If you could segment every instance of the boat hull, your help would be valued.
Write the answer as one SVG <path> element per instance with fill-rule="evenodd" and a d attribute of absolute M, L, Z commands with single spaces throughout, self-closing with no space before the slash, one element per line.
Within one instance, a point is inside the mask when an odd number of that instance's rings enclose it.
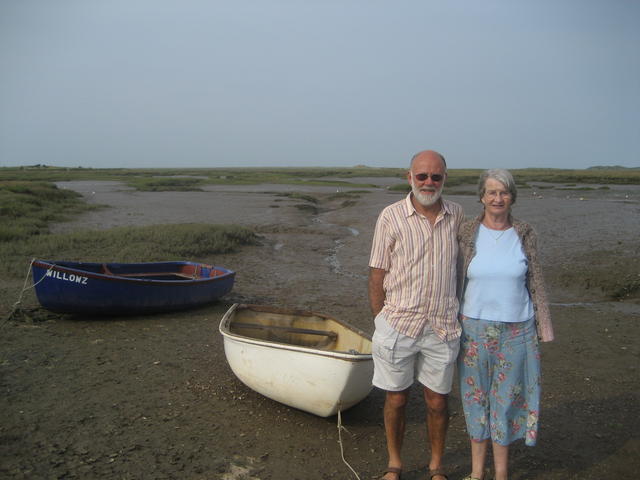
<path fill-rule="evenodd" d="M 232 333 L 233 318 L 238 309 L 253 307 L 233 305 L 221 321 L 220 330 L 224 338 L 224 348 L 229 365 L 236 376 L 248 387 L 269 398 L 292 407 L 323 417 L 327 417 L 349 408 L 363 400 L 372 390 L 373 362 L 370 353 L 370 342 L 368 338 L 360 341 L 360 345 L 366 345 L 367 353 L 337 351 L 325 348 L 316 348 L 261 340 Z"/>
<path fill-rule="evenodd" d="M 199 306 L 212 302 L 231 291 L 234 282 L 235 272 L 219 267 L 190 262 L 164 262 L 123 264 L 119 263 L 106 264 L 78 262 L 46 261 L 35 260 L 31 265 L 37 299 L 43 307 L 56 313 L 103 315 L 132 315 L 182 310 Z"/>

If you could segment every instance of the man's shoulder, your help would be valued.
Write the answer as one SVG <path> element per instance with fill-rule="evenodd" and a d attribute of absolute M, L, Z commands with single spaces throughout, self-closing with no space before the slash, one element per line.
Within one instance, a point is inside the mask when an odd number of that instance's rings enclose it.
<path fill-rule="evenodd" d="M 450 213 L 457 217 L 463 218 L 464 214 L 463 208 L 460 204 L 443 198 L 442 200 L 445 211 Z"/>
<path fill-rule="evenodd" d="M 394 214 L 402 214 L 406 213 L 407 209 L 407 198 L 403 196 L 403 198 L 383 208 L 381 215 Z"/>
<path fill-rule="evenodd" d="M 457 203 L 452 201 L 445 198 L 442 198 L 443 203 L 448 206 L 448 208 L 456 210 L 462 211 L 463 209 L 461 205 Z"/>

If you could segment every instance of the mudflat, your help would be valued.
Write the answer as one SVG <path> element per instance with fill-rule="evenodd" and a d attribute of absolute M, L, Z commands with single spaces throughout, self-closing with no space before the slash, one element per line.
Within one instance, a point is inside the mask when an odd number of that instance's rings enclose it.
<path fill-rule="evenodd" d="M 170 223 L 231 223 L 255 227 L 261 243 L 229 254 L 195 259 L 234 269 L 238 274 L 233 292 L 217 303 L 192 311 L 149 316 L 93 318 L 48 314 L 37 309 L 32 292 L 24 301 L 32 304 L 32 320 L 6 320 L 0 331 L 2 350 L 1 376 L 0 473 L 3 478 L 236 479 L 348 479 L 356 477 L 343 462 L 340 451 L 361 479 L 375 477 L 387 463 L 382 421 L 383 393 L 375 389 L 364 401 L 340 415 L 344 429 L 338 430 L 336 417 L 320 418 L 268 400 L 239 383 L 227 365 L 217 324 L 233 302 L 256 303 L 318 311 L 343 319 L 372 334 L 373 324 L 367 301 L 367 265 L 374 225 L 380 210 L 403 197 L 382 188 L 341 198 L 335 188 L 274 185 L 208 187 L 202 192 L 137 192 L 115 182 L 61 182 L 59 186 L 81 192 L 88 201 L 109 206 L 52 227 L 56 231 Z M 513 215 L 534 224 L 539 234 L 544 269 L 550 293 L 556 341 L 542 344 L 543 396 L 538 446 L 530 448 L 516 442 L 512 449 L 511 467 L 513 480 L 634 478 L 640 467 L 640 262 L 638 252 L 640 233 L 640 186 L 615 186 L 600 190 L 562 189 L 541 185 L 520 191 Z M 425 479 L 428 451 L 420 389 L 414 387 L 408 407 L 404 480 Z M 453 480 L 469 473 L 470 455 L 457 385 L 450 396 L 451 419 L 445 459 Z M 461 204 L 469 217 L 481 210 L 476 197 L 450 190 L 444 196 Z M 315 197 L 316 202 L 281 194 L 296 191 Z"/>

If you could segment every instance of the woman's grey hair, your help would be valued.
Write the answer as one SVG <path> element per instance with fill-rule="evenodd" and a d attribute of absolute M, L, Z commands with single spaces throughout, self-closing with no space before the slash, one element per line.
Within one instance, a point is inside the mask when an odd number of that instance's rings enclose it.
<path fill-rule="evenodd" d="M 484 195 L 486 190 L 485 186 L 487 179 L 491 178 L 500 182 L 507 188 L 511 196 L 511 201 L 512 205 L 516 203 L 517 191 L 516 185 L 512 175 L 507 169 L 490 169 L 483 172 L 480 176 L 478 184 L 478 193 L 480 200 Z"/>

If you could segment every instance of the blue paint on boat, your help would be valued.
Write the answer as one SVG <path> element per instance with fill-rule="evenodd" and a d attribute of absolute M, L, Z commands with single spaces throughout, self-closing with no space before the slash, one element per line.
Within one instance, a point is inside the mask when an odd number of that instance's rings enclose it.
<path fill-rule="evenodd" d="M 199 306 L 215 301 L 232 290 L 236 272 L 222 267 L 199 263 L 182 261 L 141 263 L 102 263 L 34 260 L 31 265 L 37 299 L 44 308 L 59 313 L 102 315 L 132 315 L 182 310 Z"/>

